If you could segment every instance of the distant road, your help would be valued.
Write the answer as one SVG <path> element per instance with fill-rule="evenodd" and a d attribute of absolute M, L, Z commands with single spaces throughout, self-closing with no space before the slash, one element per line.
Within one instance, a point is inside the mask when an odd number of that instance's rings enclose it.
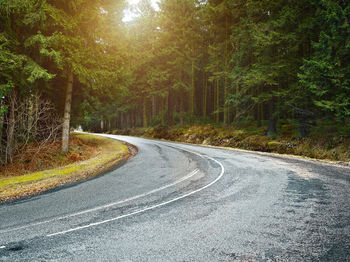
<path fill-rule="evenodd" d="M 317 162 L 238 151 L 212 148 L 131 137 L 106 135 L 136 145 L 139 150 L 138 154 L 130 159 L 123 165 L 96 178 L 23 200 L 0 205 L 0 261 L 215 261 L 350 261 L 350 168 Z"/>

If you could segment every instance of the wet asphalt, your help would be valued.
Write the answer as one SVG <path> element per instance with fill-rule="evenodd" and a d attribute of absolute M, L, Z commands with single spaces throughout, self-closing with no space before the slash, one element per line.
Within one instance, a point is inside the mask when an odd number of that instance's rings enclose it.
<path fill-rule="evenodd" d="M 96 178 L 22 200 L 0 205 L 0 261 L 350 261 L 350 168 L 326 163 L 234 150 L 221 149 L 121 136 L 109 136 L 138 146 L 139 153 L 119 167 Z"/>

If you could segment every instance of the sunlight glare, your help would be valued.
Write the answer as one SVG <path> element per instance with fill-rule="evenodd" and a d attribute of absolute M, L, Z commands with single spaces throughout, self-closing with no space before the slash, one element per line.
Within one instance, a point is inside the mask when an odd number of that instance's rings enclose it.
<path fill-rule="evenodd" d="M 132 7 L 138 4 L 140 0 L 127 0 L 128 6 L 128 8 L 124 10 L 124 13 L 123 22 L 129 22 L 133 20 L 133 19 L 137 17 L 137 15 L 132 9 Z M 152 5 L 157 12 L 159 9 L 158 4 L 160 0 L 151 0 Z"/>

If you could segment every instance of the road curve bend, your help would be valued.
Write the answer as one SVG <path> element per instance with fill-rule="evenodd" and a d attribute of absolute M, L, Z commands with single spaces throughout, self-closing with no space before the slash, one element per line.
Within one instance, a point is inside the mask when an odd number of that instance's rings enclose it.
<path fill-rule="evenodd" d="M 350 261 L 350 168 L 331 164 L 255 153 L 205 147 L 123 136 L 103 135 L 130 143 L 138 147 L 138 154 L 119 167 L 91 180 L 64 187 L 33 197 L 0 205 L 0 261 L 232 261 Z"/>

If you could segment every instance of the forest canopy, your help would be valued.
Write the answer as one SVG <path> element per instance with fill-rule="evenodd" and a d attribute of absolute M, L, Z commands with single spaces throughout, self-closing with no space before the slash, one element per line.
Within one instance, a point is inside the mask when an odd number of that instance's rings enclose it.
<path fill-rule="evenodd" d="M 156 11 L 150 0 L 141 0 L 131 9 L 136 12 L 135 19 L 123 23 L 123 14 L 129 3 L 119 0 L 0 0 L 0 130 L 1 140 L 0 155 L 1 163 L 9 163 L 20 146 L 29 142 L 62 138 L 62 151 L 68 152 L 69 128 L 80 125 L 90 131 L 106 131 L 119 128 L 205 124 L 240 126 L 245 125 L 268 126 L 266 135 L 272 136 L 278 134 L 278 122 L 285 121 L 299 128 L 300 137 L 308 136 L 308 130 L 314 126 L 331 125 L 338 127 L 339 134 L 350 137 L 350 2 L 343 0 L 181 0 L 161 0 Z"/>

